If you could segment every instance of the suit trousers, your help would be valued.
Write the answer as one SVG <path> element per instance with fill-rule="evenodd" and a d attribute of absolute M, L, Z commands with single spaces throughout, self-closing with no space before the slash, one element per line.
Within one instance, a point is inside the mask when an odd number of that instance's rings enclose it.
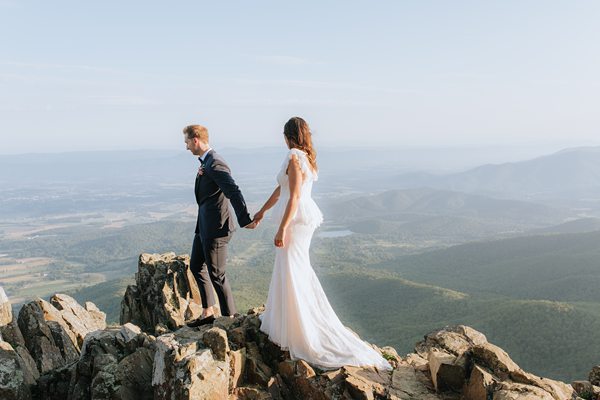
<path fill-rule="evenodd" d="M 236 310 L 231 289 L 225 272 L 227 253 L 227 245 L 231 236 L 202 240 L 199 234 L 195 234 L 190 260 L 190 269 L 195 278 L 199 288 L 202 300 L 202 307 L 205 308 L 215 305 L 215 301 L 213 292 L 213 288 L 217 295 L 222 316 L 229 316 L 235 314 Z"/>

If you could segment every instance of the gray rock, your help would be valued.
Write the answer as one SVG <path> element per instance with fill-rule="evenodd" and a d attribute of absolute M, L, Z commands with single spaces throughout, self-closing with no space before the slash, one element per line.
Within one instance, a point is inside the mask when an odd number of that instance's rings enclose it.
<path fill-rule="evenodd" d="M 465 367 L 458 362 L 458 357 L 443 351 L 430 351 L 428 360 L 431 377 L 434 385 L 437 391 L 445 391 L 450 390 L 458 392 L 462 389 L 465 382 L 466 374 Z"/>
<path fill-rule="evenodd" d="M 484 369 L 477 365 L 474 365 L 464 391 L 464 396 L 465 400 L 486 400 L 491 397 L 494 391 L 494 387 L 498 381 L 496 378 Z"/>
<path fill-rule="evenodd" d="M 441 330 L 432 332 L 426 335 L 423 341 L 416 344 L 415 352 L 427 360 L 427 355 L 431 348 L 435 348 L 443 350 L 451 354 L 458 356 L 469 350 L 472 346 L 487 343 L 485 335 L 467 326 L 461 325 L 449 326 Z"/>
<path fill-rule="evenodd" d="M 133 323 L 123 327 L 115 327 L 89 333 L 86 337 L 82 347 L 81 355 L 76 365 L 69 391 L 70 398 L 85 399 L 153 399 L 152 382 L 152 372 L 155 349 L 155 340 L 142 332 Z"/>
<path fill-rule="evenodd" d="M 267 386 L 270 379 L 273 375 L 272 369 L 264 362 L 259 347 L 255 342 L 247 342 L 246 351 L 247 349 L 246 372 L 248 383 L 259 385 L 265 387 Z"/>
<path fill-rule="evenodd" d="M 37 391 L 39 394 L 40 400 L 65 400 L 69 399 L 69 393 L 72 379 L 75 372 L 76 364 L 71 365 L 55 369 L 41 376 L 40 377 L 37 382 Z"/>
<path fill-rule="evenodd" d="M 54 336 L 46 320 L 57 321 L 62 319 L 58 311 L 52 305 L 41 299 L 38 299 L 24 305 L 19 312 L 18 325 L 23 335 L 27 349 L 35 361 L 37 368 L 40 373 L 44 373 L 60 367 L 64 366 L 66 363 L 61 350 L 55 341 Z"/>
<path fill-rule="evenodd" d="M 229 397 L 229 400 L 272 400 L 273 398 L 270 392 L 264 390 L 256 387 L 237 387 L 232 393 Z"/>
<path fill-rule="evenodd" d="M 18 355 L 17 354 L 9 343 L 5 342 L 0 342 L 0 399 L 7 400 L 27 400 L 31 398 L 30 386 L 27 384 L 24 372 L 21 368 Z"/>
<path fill-rule="evenodd" d="M 137 339 L 138 335 L 142 333 L 141 329 L 137 326 L 131 323 L 125 323 L 121 328 L 118 335 L 121 340 L 126 344 L 130 342 L 135 339 Z"/>
<path fill-rule="evenodd" d="M 216 327 L 212 327 L 205 332 L 204 333 L 203 338 L 203 342 L 206 346 L 212 350 L 213 354 L 216 359 L 221 361 L 225 361 L 229 350 L 227 335 L 226 331 L 220 328 Z"/>
<path fill-rule="evenodd" d="M 289 389 L 285 384 L 283 378 L 277 374 L 269 380 L 268 387 L 268 391 L 271 396 L 272 400 L 281 400 L 293 398 L 291 393 Z"/>
<path fill-rule="evenodd" d="M 106 322 L 99 317 L 100 313 L 91 302 L 87 306 L 92 310 L 92 314 L 81 306 L 72 298 L 63 294 L 55 294 L 51 299 L 52 304 L 41 299 L 37 299 L 24 305 L 19 313 L 18 324 L 18 332 L 13 329 L 12 339 L 18 343 L 22 338 L 26 348 L 35 362 L 38 370 L 42 374 L 74 362 L 79 359 L 80 349 L 87 334 L 103 328 Z"/>
<path fill-rule="evenodd" d="M 229 355 L 230 359 L 230 368 L 229 391 L 231 392 L 237 387 L 242 386 L 245 374 L 246 354 L 246 350 L 247 349 L 243 348 L 235 351 L 230 351 Z"/>
<path fill-rule="evenodd" d="M 85 310 L 89 313 L 89 315 L 93 321 L 92 323 L 101 328 L 98 329 L 104 329 L 106 326 L 106 313 L 102 312 L 95 304 L 87 300 L 84 305 Z"/>
<path fill-rule="evenodd" d="M 352 398 L 363 399 L 368 399 L 383 398 L 391 385 L 392 381 L 391 373 L 387 371 L 380 371 L 373 368 L 364 368 L 345 366 L 343 369 L 345 376 L 345 380 L 346 388 L 352 397 Z"/>
<path fill-rule="evenodd" d="M 185 325 L 186 319 L 193 319 L 198 317 L 201 311 L 200 304 L 200 295 L 196 282 L 189 269 L 189 256 L 177 256 L 173 253 L 161 254 L 144 254 L 140 255 L 136 277 L 136 285 L 128 287 L 121 305 L 121 324 L 131 322 L 139 326 L 146 332 L 155 333 L 155 327 L 159 324 L 163 324 L 170 330 L 175 330 Z"/>
<path fill-rule="evenodd" d="M 589 398 L 596 399 L 598 394 L 595 389 L 596 388 L 591 382 L 587 381 L 573 381 L 571 385 L 579 397 L 584 398 Z"/>
<path fill-rule="evenodd" d="M 436 394 L 432 384 L 422 372 L 415 370 L 412 366 L 404 364 L 400 366 L 392 372 L 391 384 L 388 390 L 389 395 L 389 399 L 396 400 L 441 400 L 440 396 Z"/>
<path fill-rule="evenodd" d="M 80 349 L 85 337 L 89 333 L 97 330 L 101 330 L 106 327 L 105 318 L 105 314 L 101 319 L 103 313 L 99 312 L 93 303 L 88 302 L 88 306 L 92 311 L 91 313 L 85 308 L 80 305 L 71 297 L 64 294 L 56 294 L 51 297 L 50 302 L 59 312 L 62 318 L 62 324 L 66 326 L 67 330 L 74 339 L 74 344 Z"/>
<path fill-rule="evenodd" d="M 79 356 L 79 351 L 78 347 L 74 344 L 72 336 L 69 335 L 64 325 L 58 322 L 54 321 L 46 321 L 49 328 L 55 343 L 59 350 L 65 362 L 65 364 L 69 364 L 78 360 Z"/>
<path fill-rule="evenodd" d="M 12 306 L 2 286 L 0 286 L 0 326 L 7 325 L 12 322 L 13 318 L 12 311 Z"/>
<path fill-rule="evenodd" d="M 185 327 L 169 334 L 159 336 L 156 340 L 156 352 L 154 356 L 152 384 L 154 391 L 154 399 L 226 399 L 228 395 L 230 370 L 229 359 L 221 360 L 216 359 L 211 349 L 205 347 L 203 338 L 205 331 Z"/>
<path fill-rule="evenodd" d="M 600 365 L 593 367 L 589 374 L 588 380 L 589 380 L 591 384 L 596 386 L 600 386 Z"/>
<path fill-rule="evenodd" d="M 0 325 L 0 334 L 1 340 L 5 341 L 11 344 L 15 349 L 18 347 L 26 347 L 25 341 L 21 332 L 18 325 L 15 314 L 13 316 L 12 321 L 5 325 Z"/>

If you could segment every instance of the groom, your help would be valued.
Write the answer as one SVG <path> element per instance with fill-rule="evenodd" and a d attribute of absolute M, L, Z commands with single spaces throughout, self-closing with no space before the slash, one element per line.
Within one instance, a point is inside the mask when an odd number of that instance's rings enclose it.
<path fill-rule="evenodd" d="M 252 229 L 257 225 L 250 217 L 242 194 L 231 175 L 230 170 L 223 158 L 210 148 L 207 128 L 200 125 L 189 125 L 183 131 L 187 150 L 198 157 L 200 164 L 195 181 L 195 195 L 198 206 L 198 214 L 190 261 L 190 268 L 195 278 L 201 293 L 203 311 L 201 317 L 186 324 L 191 327 L 212 323 L 215 319 L 213 307 L 215 303 L 213 288 L 217 295 L 222 316 L 233 316 L 236 310 L 229 282 L 225 274 L 227 251 L 227 245 L 235 228 L 230 210 L 232 205 L 240 227 Z"/>

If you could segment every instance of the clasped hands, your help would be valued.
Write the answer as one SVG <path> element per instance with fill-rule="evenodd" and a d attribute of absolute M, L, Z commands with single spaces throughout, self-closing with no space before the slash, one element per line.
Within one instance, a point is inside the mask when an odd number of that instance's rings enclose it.
<path fill-rule="evenodd" d="M 259 225 L 261 221 L 264 217 L 264 213 L 263 213 L 259 211 L 255 214 L 253 219 L 251 223 L 245 226 L 244 227 L 244 228 L 249 229 L 255 229 Z"/>
<path fill-rule="evenodd" d="M 243 227 L 249 229 L 256 229 L 264 217 L 264 212 L 259 211 L 255 214 L 253 219 L 251 223 Z M 276 234 L 274 240 L 274 245 L 277 247 L 283 247 L 285 240 L 285 231 L 280 228 Z"/>

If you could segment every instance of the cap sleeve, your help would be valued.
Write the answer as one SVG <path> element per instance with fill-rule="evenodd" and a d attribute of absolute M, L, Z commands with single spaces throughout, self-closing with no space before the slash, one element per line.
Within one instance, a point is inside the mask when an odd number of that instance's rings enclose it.
<path fill-rule="evenodd" d="M 288 155 L 288 159 L 291 160 L 296 156 L 297 160 L 298 158 L 300 168 L 303 174 L 306 174 L 311 172 L 311 171 L 306 153 L 298 149 L 294 148 L 289 151 Z"/>

